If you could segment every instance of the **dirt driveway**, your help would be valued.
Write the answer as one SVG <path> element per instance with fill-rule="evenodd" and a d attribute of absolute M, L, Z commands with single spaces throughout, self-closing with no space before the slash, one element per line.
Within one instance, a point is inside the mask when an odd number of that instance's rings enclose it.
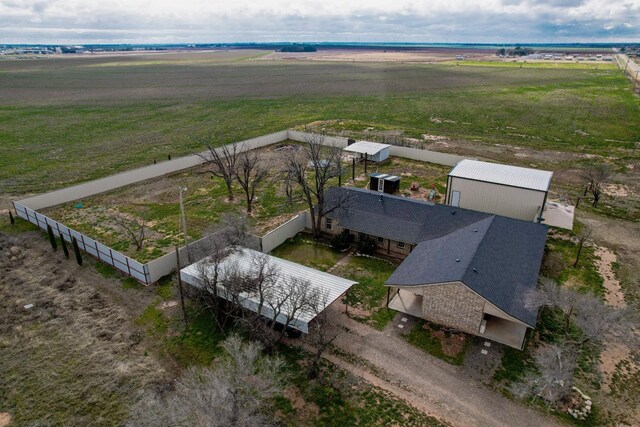
<path fill-rule="evenodd" d="M 448 364 L 427 354 L 423 351 L 411 345 L 390 331 L 379 331 L 351 319 L 339 311 L 339 307 L 331 307 L 335 312 L 336 319 L 348 332 L 342 333 L 334 343 L 338 351 L 326 357 L 331 361 L 378 386 L 395 394 L 417 408 L 431 415 L 442 419 L 456 426 L 550 426 L 561 425 L 555 420 L 531 409 L 516 403 L 487 388 L 471 378 L 460 368 Z M 387 328 L 396 327 L 391 323 Z"/>

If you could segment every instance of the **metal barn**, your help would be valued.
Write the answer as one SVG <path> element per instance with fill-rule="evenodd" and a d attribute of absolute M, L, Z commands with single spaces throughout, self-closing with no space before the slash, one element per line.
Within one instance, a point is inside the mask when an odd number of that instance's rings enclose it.
<path fill-rule="evenodd" d="M 461 160 L 448 175 L 446 201 L 448 205 L 530 221 L 543 222 L 542 216 L 547 200 L 551 180 L 553 172 L 472 160 Z"/>

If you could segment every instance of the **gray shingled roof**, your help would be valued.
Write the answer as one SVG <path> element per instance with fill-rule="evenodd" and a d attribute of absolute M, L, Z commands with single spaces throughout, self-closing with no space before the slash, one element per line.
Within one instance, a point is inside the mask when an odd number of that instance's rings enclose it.
<path fill-rule="evenodd" d="M 533 327 L 536 323 L 537 311 L 527 308 L 524 303 L 524 294 L 535 288 L 545 245 L 547 228 L 543 225 L 474 211 L 384 194 L 368 190 L 341 187 L 330 189 L 327 194 L 327 207 L 335 206 L 335 200 L 343 200 L 342 206 L 328 213 L 327 217 L 339 220 L 340 226 L 356 231 L 417 245 L 386 282 L 386 286 L 426 286 L 439 283 L 461 282 L 508 314 Z"/>

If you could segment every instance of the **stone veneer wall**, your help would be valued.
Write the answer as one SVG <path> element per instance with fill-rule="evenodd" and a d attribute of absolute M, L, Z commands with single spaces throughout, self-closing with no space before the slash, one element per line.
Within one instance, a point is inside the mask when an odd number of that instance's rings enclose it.
<path fill-rule="evenodd" d="M 423 292 L 423 297 L 422 310 L 424 318 L 435 323 L 450 327 L 472 334 L 477 334 L 483 317 L 484 299 L 476 294 L 460 282 L 447 284 L 425 286 Z"/>

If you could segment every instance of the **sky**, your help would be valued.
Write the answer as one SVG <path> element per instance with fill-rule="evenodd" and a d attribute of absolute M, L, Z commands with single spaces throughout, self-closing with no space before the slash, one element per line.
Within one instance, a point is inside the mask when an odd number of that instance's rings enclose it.
<path fill-rule="evenodd" d="M 503 43 L 640 42 L 640 0 L 359 0 L 63 0 L 0 0 L 0 44 L 15 43 L 57 44 L 124 43 L 190 43 L 312 41 L 346 42 Z"/>

